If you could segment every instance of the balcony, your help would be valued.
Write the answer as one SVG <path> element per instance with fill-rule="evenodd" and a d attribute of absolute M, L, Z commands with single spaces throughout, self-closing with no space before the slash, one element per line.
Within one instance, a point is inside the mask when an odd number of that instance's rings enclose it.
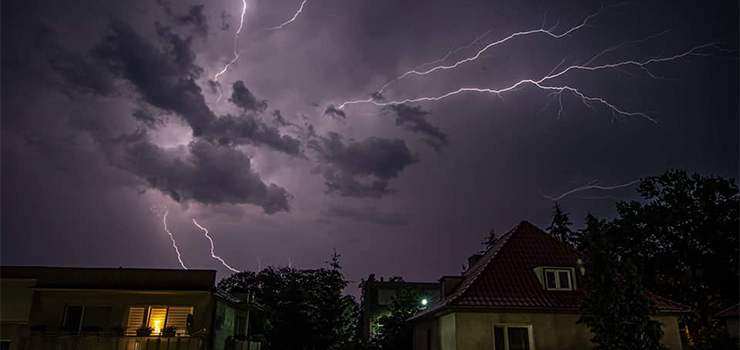
<path fill-rule="evenodd" d="M 26 350 L 207 350 L 207 342 L 205 338 L 199 337 L 132 337 L 103 333 L 86 334 L 33 334 L 28 340 Z"/>

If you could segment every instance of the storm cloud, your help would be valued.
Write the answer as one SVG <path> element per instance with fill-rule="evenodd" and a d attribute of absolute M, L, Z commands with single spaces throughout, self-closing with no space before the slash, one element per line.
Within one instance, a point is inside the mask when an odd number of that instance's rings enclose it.
<path fill-rule="evenodd" d="M 122 21 L 111 21 L 111 33 L 95 50 L 96 57 L 107 64 L 112 74 L 124 78 L 134 86 L 145 102 L 159 109 L 176 113 L 191 127 L 194 136 L 199 137 L 225 145 L 264 145 L 280 152 L 295 156 L 300 153 L 300 142 L 292 137 L 280 134 L 277 128 L 269 126 L 252 114 L 235 116 L 229 115 L 217 117 L 206 104 L 202 91 L 195 81 L 204 71 L 195 61 L 195 55 L 191 47 L 191 39 L 184 39 L 161 25 L 156 26 L 162 48 L 156 47 Z M 244 85 L 242 81 L 237 81 L 234 85 L 234 91 L 230 100 L 247 112 L 263 112 L 267 105 L 266 101 L 257 99 Z"/>
<path fill-rule="evenodd" d="M 193 31 L 199 35 L 204 36 L 208 34 L 209 28 L 207 18 L 204 13 L 204 5 L 190 5 L 186 14 L 182 15 L 177 15 L 172 8 L 171 4 L 165 0 L 157 0 L 157 2 L 164 10 L 168 17 L 169 17 L 176 23 L 180 25 L 192 26 Z"/>
<path fill-rule="evenodd" d="M 358 142 L 347 140 L 338 133 L 331 132 L 326 136 L 310 141 L 308 146 L 316 152 L 323 167 L 322 173 L 326 182 L 328 192 L 350 197 L 378 197 L 392 192 L 388 186 L 389 180 L 398 176 L 401 171 L 408 166 L 418 162 L 418 158 L 407 147 L 405 141 L 398 139 L 388 139 L 376 137 L 370 137 Z"/>
<path fill-rule="evenodd" d="M 425 117 L 431 113 L 418 106 L 410 106 L 403 104 L 397 105 L 391 105 L 385 108 L 396 114 L 395 124 L 402 127 L 411 132 L 423 135 L 422 140 L 438 152 L 441 152 L 442 148 L 448 145 L 448 140 L 447 135 L 438 127 L 429 122 Z"/>
<path fill-rule="evenodd" d="M 260 113 L 264 111 L 267 107 L 267 101 L 257 99 L 249 89 L 245 85 L 243 81 L 239 80 L 234 83 L 231 97 L 229 101 L 241 108 L 246 112 L 255 112 Z"/>
<path fill-rule="evenodd" d="M 143 136 L 127 140 L 119 140 L 122 144 L 122 152 L 113 163 L 143 179 L 152 187 L 158 189 L 178 202 L 192 200 L 205 204 L 242 204 L 247 203 L 259 206 L 268 214 L 289 210 L 288 200 L 290 196 L 285 189 L 274 184 L 265 184 L 251 166 L 250 158 L 241 152 L 232 148 L 219 146 L 203 141 L 195 141 L 188 146 L 188 152 L 183 156 L 175 152 L 166 150 L 149 142 Z"/>

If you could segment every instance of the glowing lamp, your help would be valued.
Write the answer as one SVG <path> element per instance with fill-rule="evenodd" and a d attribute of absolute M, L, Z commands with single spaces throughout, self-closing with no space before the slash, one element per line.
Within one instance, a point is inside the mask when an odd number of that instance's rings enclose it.
<path fill-rule="evenodd" d="M 426 299 L 422 299 L 421 302 L 422 305 L 425 306 L 428 304 L 428 300 Z"/>

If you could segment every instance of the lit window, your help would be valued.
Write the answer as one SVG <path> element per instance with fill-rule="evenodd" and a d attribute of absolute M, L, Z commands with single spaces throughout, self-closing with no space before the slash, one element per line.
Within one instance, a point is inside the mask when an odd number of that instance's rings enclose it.
<path fill-rule="evenodd" d="M 127 336 L 136 336 L 136 331 L 145 325 L 152 328 L 151 336 L 161 335 L 161 331 L 166 327 L 175 327 L 175 331 L 178 336 L 187 336 L 187 323 L 188 315 L 193 314 L 193 307 L 169 306 L 152 306 L 148 307 L 130 307 L 128 317 L 126 333 Z"/>
<path fill-rule="evenodd" d="M 494 350 L 530 350 L 531 348 L 532 340 L 531 327 L 527 326 L 516 326 L 496 325 L 494 328 Z"/>
<path fill-rule="evenodd" d="M 152 307 L 149 309 L 148 326 L 153 329 L 151 335 L 160 335 L 161 331 L 165 326 L 165 321 L 167 314 L 167 307 Z"/>
<path fill-rule="evenodd" d="M 547 290 L 555 290 L 568 291 L 573 290 L 572 277 L 572 273 L 571 269 L 544 269 L 544 278 L 545 286 Z"/>

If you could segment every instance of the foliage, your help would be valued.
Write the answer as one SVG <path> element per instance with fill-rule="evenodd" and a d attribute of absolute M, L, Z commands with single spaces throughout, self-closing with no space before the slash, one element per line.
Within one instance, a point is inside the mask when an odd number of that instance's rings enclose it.
<path fill-rule="evenodd" d="M 556 202 L 553 208 L 551 225 L 547 228 L 547 232 L 553 237 L 557 239 L 561 242 L 574 247 L 578 247 L 580 245 L 575 233 L 571 229 L 572 223 L 569 218 L 569 214 L 563 210 L 561 206 Z"/>
<path fill-rule="evenodd" d="M 483 244 L 484 248 L 480 253 L 484 253 L 490 249 L 491 247 L 497 243 L 500 237 L 498 235 L 495 229 L 496 228 L 491 228 L 482 244 Z"/>
<path fill-rule="evenodd" d="M 413 327 L 407 320 L 421 310 L 418 293 L 414 290 L 409 288 L 405 288 L 397 291 L 388 306 L 388 314 L 378 319 L 378 331 L 372 340 L 371 348 L 375 349 L 384 350 L 407 349 L 413 348 Z"/>
<path fill-rule="evenodd" d="M 690 176 L 684 171 L 669 171 L 662 175 L 643 179 L 637 189 L 645 202 L 622 202 L 617 204 L 618 217 L 615 221 L 611 237 L 621 256 L 629 256 L 643 272 L 643 282 L 646 288 L 668 298 L 690 306 L 694 313 L 685 319 L 697 344 L 703 343 L 702 337 L 717 335 L 712 317 L 717 312 L 738 302 L 738 269 L 740 262 L 738 258 L 738 241 L 740 222 L 738 215 L 738 187 L 733 180 L 695 174 Z"/>
<path fill-rule="evenodd" d="M 358 317 L 358 307 L 352 296 L 342 295 L 342 291 L 347 284 L 341 272 L 339 261 L 339 255 L 334 252 L 329 268 L 299 270 L 287 267 L 269 267 L 257 273 L 248 271 L 235 274 L 220 281 L 217 287 L 232 293 L 253 293 L 258 301 L 265 309 L 263 332 L 267 349 L 323 350 L 330 349 L 341 349 L 354 340 L 356 333 L 356 324 Z"/>
<path fill-rule="evenodd" d="M 597 219 L 590 214 L 587 218 L 587 227 L 584 231 L 585 296 L 581 306 L 581 315 L 578 322 L 587 325 L 594 335 L 592 341 L 596 346 L 595 350 L 658 350 L 666 348 L 659 342 L 663 333 L 660 322 L 649 318 L 656 310 L 652 300 L 644 293 L 640 277 L 634 265 L 628 260 L 620 261 L 619 257 L 607 240 L 606 233 L 610 227 L 609 223 Z"/>

